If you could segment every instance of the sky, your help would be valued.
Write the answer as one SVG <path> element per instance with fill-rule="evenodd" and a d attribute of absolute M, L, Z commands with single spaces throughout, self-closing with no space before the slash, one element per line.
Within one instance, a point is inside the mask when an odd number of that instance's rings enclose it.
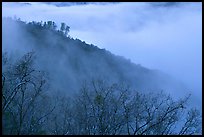
<path fill-rule="evenodd" d="M 56 22 L 60 27 L 60 23 L 63 22 L 70 26 L 70 33 L 71 37 L 80 39 L 86 43 L 93 44 L 101 48 L 104 48 L 117 55 L 123 56 L 135 63 L 151 69 L 157 69 L 169 74 L 176 79 L 180 80 L 186 84 L 191 88 L 195 95 L 201 98 L 202 90 L 202 3 L 181 3 L 169 6 L 156 6 L 150 3 L 134 2 L 101 5 L 97 4 L 79 5 L 64 7 L 58 7 L 41 3 L 32 2 L 28 5 L 12 3 L 4 3 L 2 5 L 2 14 L 4 18 L 8 16 L 12 17 L 16 16 L 21 18 L 22 21 L 46 21 L 51 20 Z"/>

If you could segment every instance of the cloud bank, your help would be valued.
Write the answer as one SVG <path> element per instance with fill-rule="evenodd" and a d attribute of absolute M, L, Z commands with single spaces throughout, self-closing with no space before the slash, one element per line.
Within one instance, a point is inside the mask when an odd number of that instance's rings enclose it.
<path fill-rule="evenodd" d="M 123 3 L 100 5 L 98 4 L 80 5 L 65 7 L 57 7 L 53 5 L 49 5 L 42 3 L 35 3 L 31 2 L 30 5 L 21 3 L 3 3 L 2 12 L 3 17 L 6 16 L 14 17 L 14 15 L 21 18 L 24 21 L 44 21 L 51 20 L 56 22 L 59 27 L 61 22 L 64 22 L 71 27 L 70 35 L 75 38 L 78 38 L 87 42 L 108 50 L 117 55 L 123 56 L 129 59 L 133 62 L 151 69 L 158 69 L 170 74 L 177 79 L 185 83 L 193 93 L 197 99 L 201 102 L 202 86 L 202 3 L 181 3 L 170 6 L 156 6 L 150 3 Z"/>

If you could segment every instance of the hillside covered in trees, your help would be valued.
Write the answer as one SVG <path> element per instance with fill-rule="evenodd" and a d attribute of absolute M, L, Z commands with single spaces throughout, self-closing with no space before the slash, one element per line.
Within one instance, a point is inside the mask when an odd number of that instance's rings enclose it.
<path fill-rule="evenodd" d="M 69 35 L 70 27 L 63 22 L 59 28 L 53 21 L 39 22 L 31 22 L 27 23 L 9 18 L 3 18 L 2 23 L 3 54 L 2 57 L 2 90 L 3 134 L 53 134 L 57 135 L 80 134 L 97 135 L 95 134 L 109 135 L 122 134 L 137 135 L 160 134 L 158 135 L 173 134 L 201 134 L 201 121 L 200 112 L 196 109 L 187 108 L 188 96 L 182 98 L 184 99 L 176 100 L 164 92 L 167 91 L 175 91 L 182 92 L 186 88 L 169 76 L 157 70 L 152 70 L 131 62 L 123 57 L 114 55 L 105 49 L 101 49 L 94 45 L 85 42 L 78 39 L 74 39 Z"/>
<path fill-rule="evenodd" d="M 12 48 L 11 50 L 15 51 L 15 54 L 22 55 L 22 50 L 24 54 L 25 53 L 33 50 L 36 52 L 37 56 L 36 60 L 38 60 L 38 67 L 49 72 L 52 78 L 53 83 L 55 90 L 63 90 L 69 88 L 70 90 L 66 92 L 75 92 L 74 89 L 78 90 L 79 85 L 83 83 L 84 81 L 92 79 L 105 79 L 111 83 L 118 82 L 125 83 L 135 88 L 144 92 L 146 91 L 167 90 L 170 86 L 172 91 L 175 90 L 184 90 L 180 83 L 175 82 L 171 77 L 157 70 L 151 70 L 147 68 L 143 67 L 139 64 L 135 64 L 121 56 L 116 56 L 108 51 L 104 49 L 99 49 L 98 47 L 91 44 L 87 44 L 83 41 L 76 39 L 71 38 L 68 34 L 70 28 L 63 23 L 57 28 L 55 23 L 51 21 L 45 22 L 31 22 L 27 24 L 21 21 L 16 22 L 8 19 L 3 19 L 3 48 Z M 67 80 L 61 80 L 62 78 Z M 12 40 L 9 38 L 12 37 Z"/>

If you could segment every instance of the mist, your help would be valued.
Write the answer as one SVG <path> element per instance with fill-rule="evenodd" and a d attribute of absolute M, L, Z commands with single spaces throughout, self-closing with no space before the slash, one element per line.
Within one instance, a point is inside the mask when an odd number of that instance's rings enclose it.
<path fill-rule="evenodd" d="M 202 3 L 179 3 L 169 6 L 156 6 L 150 3 L 133 3 L 123 3 L 100 5 L 91 4 L 85 5 L 78 5 L 66 7 L 57 7 L 53 5 L 49 5 L 42 3 L 30 3 L 30 5 L 25 5 L 22 3 L 2 3 L 2 17 L 14 17 L 15 15 L 25 22 L 34 21 L 44 21 L 51 20 L 56 22 L 59 27 L 61 22 L 64 22 L 69 25 L 71 29 L 70 33 L 71 37 L 80 39 L 88 43 L 93 44 L 101 48 L 104 48 L 117 55 L 123 56 L 135 63 L 151 69 L 155 69 L 160 70 L 170 75 L 179 81 L 183 82 L 194 96 L 197 101 L 201 104 L 202 98 L 201 99 L 202 91 L 202 7 Z"/>

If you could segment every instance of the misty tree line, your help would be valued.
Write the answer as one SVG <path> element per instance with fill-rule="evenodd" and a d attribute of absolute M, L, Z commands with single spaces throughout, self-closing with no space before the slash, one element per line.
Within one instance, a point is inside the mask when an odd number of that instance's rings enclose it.
<path fill-rule="evenodd" d="M 56 31 L 66 36 L 68 36 L 69 30 L 70 32 L 70 27 L 63 22 L 62 22 L 59 30 L 57 30 L 57 26 L 55 22 L 53 21 L 48 21 L 43 23 L 42 21 L 40 22 L 33 21 L 28 23 L 28 24 L 32 25 L 36 25 L 47 29 Z"/>
<path fill-rule="evenodd" d="M 48 74 L 35 68 L 35 61 L 36 61 L 34 52 L 29 52 L 19 59 L 15 61 L 8 57 L 7 53 L 2 53 L 2 128 L 3 134 L 15 134 L 19 135 L 32 134 L 74 135 L 147 135 L 164 135 L 177 134 L 181 135 L 188 134 L 202 134 L 202 128 L 201 115 L 200 111 L 194 108 L 188 108 L 187 104 L 189 97 L 188 96 L 176 101 L 163 92 L 153 93 L 148 93 L 150 94 L 134 91 L 129 87 L 122 84 L 110 84 L 103 80 L 92 80 L 85 82 L 81 87 L 80 91 L 74 95 L 70 97 L 57 93 L 53 95 L 49 95 L 49 78 Z M 63 92 L 69 92 L 68 88 L 67 90 Z"/>
<path fill-rule="evenodd" d="M 56 23 L 53 21 L 46 21 L 48 22 L 44 21 L 46 22 L 40 21 L 41 22 L 33 21 L 28 23 L 29 25 L 33 25 L 37 27 L 48 29 L 54 31 L 55 31 L 65 36 L 69 36 L 68 34 L 70 31 L 70 26 L 66 25 L 66 23 L 62 22 L 60 28 L 61 29 L 56 29 L 58 28 Z M 20 20 L 22 19 L 16 17 L 15 15 L 13 19 L 10 17 L 4 17 L 5 21 L 7 18 L 7 20 L 11 20 L 12 22 L 12 20 L 22 23 L 26 23 Z"/>

